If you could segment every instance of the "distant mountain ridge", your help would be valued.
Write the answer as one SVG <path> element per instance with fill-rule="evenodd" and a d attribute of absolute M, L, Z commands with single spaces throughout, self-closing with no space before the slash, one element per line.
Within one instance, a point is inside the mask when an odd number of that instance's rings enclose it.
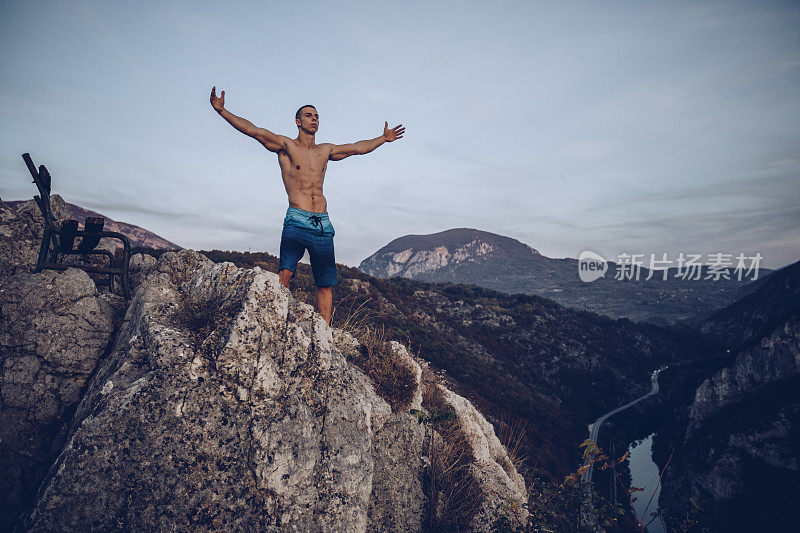
<path fill-rule="evenodd" d="M 129 239 L 132 247 L 139 247 L 150 248 L 156 250 L 180 250 L 182 247 L 171 242 L 156 234 L 138 226 L 124 222 L 116 221 L 107 216 L 85 208 L 66 202 L 71 218 L 78 220 L 81 229 L 87 217 L 100 217 L 105 219 L 104 230 L 118 232 L 126 235 Z M 20 201 L 6 201 L 5 203 L 15 208 L 30 200 L 22 200 Z"/>
<path fill-rule="evenodd" d="M 524 260 L 540 255 L 538 251 L 523 243 L 511 238 L 471 228 L 458 228 L 427 235 L 407 235 L 392 241 L 360 264 L 359 269 L 368 274 L 378 277 L 390 277 L 394 276 L 413 277 L 429 273 L 444 268 L 488 258 L 509 258 Z"/>
<path fill-rule="evenodd" d="M 614 279 L 619 265 L 609 261 L 606 276 L 591 283 L 582 282 L 578 275 L 578 260 L 573 258 L 556 259 L 544 256 L 535 249 L 515 239 L 471 228 L 458 228 L 427 235 L 407 235 L 394 240 L 363 261 L 358 268 L 367 274 L 385 278 L 399 276 L 427 282 L 470 284 L 511 294 L 531 294 L 549 298 L 565 306 L 615 317 L 662 324 L 691 321 L 731 303 L 756 288 L 750 280 L 683 280 L 674 278 L 675 269 L 670 270 L 668 280 L 662 280 L 658 271 L 651 280 L 644 280 L 649 274 L 649 269 L 641 268 L 641 281 Z M 769 271 L 761 268 L 760 275 L 766 275 Z"/>
<path fill-rule="evenodd" d="M 759 340 L 791 316 L 800 314 L 800 261 L 766 275 L 760 282 L 757 290 L 723 309 L 718 310 L 700 323 L 700 330 L 714 339 L 735 349 L 741 348 L 745 344 Z"/>

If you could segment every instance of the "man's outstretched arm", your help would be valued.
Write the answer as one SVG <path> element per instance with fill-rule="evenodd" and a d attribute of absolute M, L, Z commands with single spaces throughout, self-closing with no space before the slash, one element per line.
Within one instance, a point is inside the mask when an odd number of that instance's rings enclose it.
<path fill-rule="evenodd" d="M 229 123 L 236 129 L 245 134 L 256 139 L 269 150 L 273 152 L 279 152 L 285 148 L 285 137 L 276 134 L 266 129 L 257 127 L 248 120 L 233 114 L 224 108 L 224 101 L 225 91 L 222 91 L 220 97 L 217 97 L 214 86 L 211 93 L 210 100 L 212 107 Z"/>
<path fill-rule="evenodd" d="M 352 155 L 362 155 L 371 152 L 386 142 L 392 142 L 403 137 L 405 130 L 402 124 L 390 129 L 388 127 L 388 122 L 385 122 L 385 126 L 383 135 L 374 139 L 361 141 L 354 143 L 343 145 L 333 145 L 330 154 L 329 159 L 335 161 L 341 160 Z"/>

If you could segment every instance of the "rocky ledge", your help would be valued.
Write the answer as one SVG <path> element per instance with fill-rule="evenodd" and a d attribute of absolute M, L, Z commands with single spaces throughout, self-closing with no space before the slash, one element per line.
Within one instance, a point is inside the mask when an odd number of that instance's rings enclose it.
<path fill-rule="evenodd" d="M 47 439 L 32 450 L 23 442 L 2 441 L 2 461 L 12 466 L 22 454 L 50 468 L 37 479 L 18 480 L 2 497 L 15 508 L 27 507 L 17 525 L 29 531 L 127 529 L 301 531 L 420 531 L 436 524 L 453 524 L 462 529 L 487 532 L 499 519 L 520 526 L 525 520 L 525 486 L 490 425 L 471 403 L 424 376 L 432 374 L 397 343 L 389 343 L 393 356 L 410 370 L 413 391 L 401 405 L 379 395 L 371 379 L 346 357 L 348 350 L 359 350 L 359 342 L 344 332 L 330 329 L 311 307 L 294 300 L 272 272 L 239 269 L 229 263 L 215 264 L 196 252 L 186 250 L 154 258 L 135 256 L 136 292 L 121 321 L 119 298 L 98 293 L 83 271 L 10 274 L 2 295 L 3 420 L 6 428 L 48 425 Z M 447 425 L 456 428 L 462 449 L 453 465 L 465 470 L 474 490 L 461 493 L 434 476 L 448 455 L 438 452 L 453 442 L 424 401 L 428 397 L 438 397 L 453 415 Z M 49 345 L 34 333 L 52 323 L 59 324 L 57 345 Z M 24 316 L 33 290 L 44 292 L 38 297 L 38 315 Z M 470 506 L 452 498 L 471 497 Z"/>

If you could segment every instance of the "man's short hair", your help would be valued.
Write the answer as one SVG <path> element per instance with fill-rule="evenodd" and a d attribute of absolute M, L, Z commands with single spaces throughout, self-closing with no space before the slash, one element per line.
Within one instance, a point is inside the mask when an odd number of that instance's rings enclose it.
<path fill-rule="evenodd" d="M 307 105 L 302 106 L 297 110 L 296 115 L 296 120 L 299 120 L 301 115 L 301 112 L 304 108 L 309 107 L 310 107 L 316 110 L 315 106 L 309 104 Z"/>

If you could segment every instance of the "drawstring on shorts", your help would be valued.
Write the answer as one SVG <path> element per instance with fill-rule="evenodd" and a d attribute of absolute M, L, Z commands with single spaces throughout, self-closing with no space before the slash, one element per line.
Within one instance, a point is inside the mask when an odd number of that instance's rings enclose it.
<path fill-rule="evenodd" d="M 322 219 L 320 215 L 312 215 L 308 217 L 309 222 L 314 224 L 314 225 L 319 227 L 321 231 L 321 234 L 324 235 L 324 227 L 322 224 Z"/>

